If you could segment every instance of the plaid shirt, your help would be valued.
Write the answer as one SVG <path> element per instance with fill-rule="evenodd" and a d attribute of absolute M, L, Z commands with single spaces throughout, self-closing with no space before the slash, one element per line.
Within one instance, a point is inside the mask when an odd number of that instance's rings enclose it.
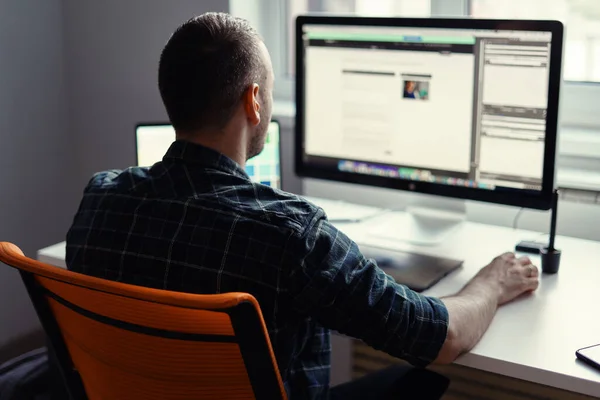
<path fill-rule="evenodd" d="M 83 199 L 67 237 L 67 266 L 71 270 L 107 279 L 154 288 L 194 293 L 247 292 L 255 296 L 261 307 L 286 389 L 291 399 L 328 398 L 330 360 L 330 329 L 358 338 L 376 348 L 423 367 L 436 357 L 446 337 L 448 318 L 447 310 L 440 300 L 420 295 L 397 283 L 361 254 L 356 244 L 328 222 L 323 210 L 297 196 L 252 182 L 243 169 L 232 160 L 210 149 L 181 141 L 175 141 L 162 161 L 149 168 L 131 168 L 121 171 L 108 171 L 96 174 L 85 189 Z"/>

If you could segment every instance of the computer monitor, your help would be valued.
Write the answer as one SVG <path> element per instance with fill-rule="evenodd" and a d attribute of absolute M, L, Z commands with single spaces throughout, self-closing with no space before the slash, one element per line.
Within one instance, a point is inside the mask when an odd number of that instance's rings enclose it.
<path fill-rule="evenodd" d="M 295 170 L 301 176 L 539 209 L 549 209 L 554 188 L 558 109 L 564 27 L 557 21 L 516 21 L 494 20 L 375 18 L 319 16 L 299 16 L 296 25 L 296 141 Z"/>
<path fill-rule="evenodd" d="M 281 188 L 280 145 L 280 124 L 276 121 L 271 121 L 269 125 L 266 141 L 263 151 L 257 156 L 247 161 L 245 169 L 252 180 L 259 183 L 276 188 Z M 136 164 L 139 166 L 151 166 L 162 159 L 168 149 L 175 139 L 175 132 L 171 124 L 164 123 L 145 123 L 136 125 L 135 135 L 136 139 Z"/>

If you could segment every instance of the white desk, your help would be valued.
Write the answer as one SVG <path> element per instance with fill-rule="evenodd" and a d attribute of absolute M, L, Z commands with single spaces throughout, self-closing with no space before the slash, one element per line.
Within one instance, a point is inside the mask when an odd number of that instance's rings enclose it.
<path fill-rule="evenodd" d="M 557 237 L 556 245 L 563 251 L 559 273 L 551 276 L 542 276 L 540 287 L 534 295 L 501 307 L 489 329 L 480 342 L 471 352 L 458 359 L 455 363 L 473 368 L 587 395 L 600 397 L 600 372 L 588 367 L 577 360 L 575 356 L 576 349 L 600 342 L 600 316 L 598 312 L 600 281 L 600 243 L 565 237 Z M 368 227 L 382 222 L 376 218 L 364 223 L 342 225 L 338 227 L 359 243 L 384 246 L 401 250 L 413 250 L 465 260 L 463 268 L 446 277 L 425 294 L 439 297 L 456 293 L 480 268 L 488 263 L 497 255 L 505 251 L 511 251 L 518 240 L 536 238 L 537 233 L 472 223 L 466 223 L 442 245 L 435 247 L 415 247 L 399 242 L 368 236 Z M 65 243 L 60 243 L 38 251 L 38 258 L 42 261 L 65 268 Z M 539 261 L 536 257 L 532 257 L 535 263 Z"/>

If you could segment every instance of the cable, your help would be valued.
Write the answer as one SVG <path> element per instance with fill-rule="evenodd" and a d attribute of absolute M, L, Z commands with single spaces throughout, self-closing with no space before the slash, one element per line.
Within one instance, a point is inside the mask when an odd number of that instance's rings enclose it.
<path fill-rule="evenodd" d="M 518 227 L 518 222 L 520 217 L 524 210 L 524 208 L 520 208 L 516 215 L 515 216 L 513 222 L 513 229 L 515 229 L 515 231 Z"/>

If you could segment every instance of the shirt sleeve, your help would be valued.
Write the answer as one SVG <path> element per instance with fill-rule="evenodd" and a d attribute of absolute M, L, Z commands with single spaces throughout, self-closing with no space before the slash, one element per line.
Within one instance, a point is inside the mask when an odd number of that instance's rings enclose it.
<path fill-rule="evenodd" d="M 448 312 L 441 300 L 421 295 L 398 283 L 378 267 L 374 261 L 364 257 L 355 243 L 326 220 L 324 213 L 319 211 L 298 242 L 303 257 L 291 273 L 290 287 L 294 306 L 297 310 L 314 318 L 325 327 L 362 340 L 374 348 L 403 359 L 416 366 L 426 366 L 437 357 L 446 338 L 448 325 Z"/>

